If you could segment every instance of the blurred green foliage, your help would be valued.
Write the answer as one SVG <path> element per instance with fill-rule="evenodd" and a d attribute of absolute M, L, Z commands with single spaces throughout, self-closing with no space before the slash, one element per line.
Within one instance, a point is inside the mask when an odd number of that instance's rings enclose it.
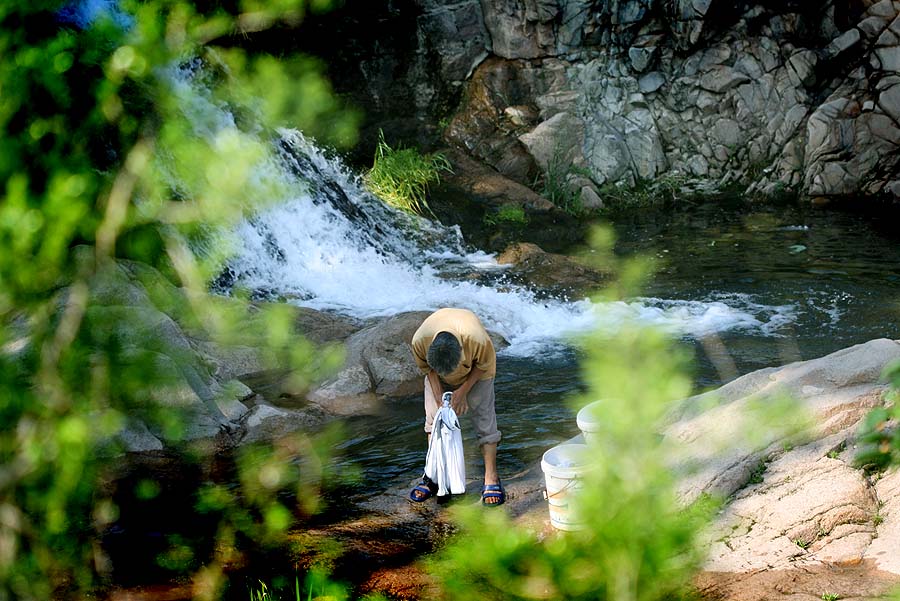
<path fill-rule="evenodd" d="M 690 353 L 667 334 L 616 313 L 617 302 L 637 296 L 653 268 L 653 262 L 641 257 L 621 259 L 613 252 L 614 238 L 611 228 L 599 227 L 592 232 L 590 256 L 605 272 L 615 276 L 597 296 L 595 310 L 609 313 L 599 321 L 607 326 L 580 339 L 584 392 L 570 400 L 575 410 L 591 404 L 591 419 L 599 428 L 587 443 L 591 460 L 578 474 L 577 484 L 563 496 L 568 504 L 566 522 L 579 526 L 568 532 L 536 532 L 532 526 L 514 521 L 505 513 L 473 508 L 460 509 L 457 516 L 462 532 L 427 565 L 448 599 L 606 599 L 620 601 L 655 601 L 698 598 L 692 584 L 704 561 L 714 516 L 725 500 L 679 487 L 707 458 L 734 447 L 760 453 L 781 441 L 800 441 L 810 425 L 803 412 L 791 399 L 775 395 L 749 404 L 738 423 L 702 433 L 704 444 L 692 446 L 662 434 L 682 410 L 691 394 Z M 703 411 L 704 406 L 690 405 L 691 411 Z"/>
<path fill-rule="evenodd" d="M 297 127 L 332 144 L 353 143 L 355 116 L 341 107 L 314 61 L 299 57 L 279 60 L 217 45 L 219 39 L 299 21 L 307 11 L 322 11 L 331 3 L 320 0 L 242 1 L 198 3 L 176 0 L 122 0 L 86 17 L 82 5 L 51 0 L 4 0 L 0 11 L 0 365 L 0 598 L 45 599 L 79 595 L 103 583 L 110 561 L 96 541 L 120 514 L 109 485 L 122 431 L 136 416 L 172 448 L 187 449 L 184 414 L 170 399 L 182 394 L 197 395 L 210 407 L 219 392 L 208 390 L 210 368 L 183 341 L 185 336 L 224 346 L 252 341 L 272 365 L 295 367 L 299 378 L 310 380 L 336 363 L 335 352 L 320 353 L 294 337 L 291 316 L 285 308 L 252 307 L 245 299 L 211 297 L 207 287 L 229 255 L 229 226 L 284 195 L 276 178 L 257 177 L 275 162 L 271 143 L 279 126 Z M 252 495 L 202 485 L 199 509 L 219 511 L 219 555 L 238 535 L 278 537 L 295 517 L 315 510 L 315 496 L 326 460 L 315 443 L 301 436 L 278 447 L 248 452 L 239 465 L 259 478 L 242 480 Z M 194 577 L 199 598 L 215 598 L 221 591 L 223 557 L 199 557 L 187 542 L 175 541 L 156 563 L 175 571 L 204 564 Z M 152 479 L 137 483 L 136 497 L 149 500 L 160 493 Z M 292 492 L 296 501 L 285 502 L 284 491 Z"/>
<path fill-rule="evenodd" d="M 613 399 L 596 418 L 604 424 L 603 444 L 593 449 L 595 461 L 583 475 L 575 511 L 582 529 L 555 536 L 542 536 L 513 524 L 505 514 L 480 511 L 462 512 L 464 535 L 441 552 L 431 569 L 450 599 L 587 599 L 654 600 L 686 598 L 702 557 L 698 538 L 716 505 L 706 497 L 686 508 L 676 495 L 672 473 L 664 460 L 667 454 L 656 432 L 667 403 L 689 391 L 689 381 L 683 376 L 683 358 L 662 335 L 645 330 L 627 328 L 613 338 L 595 336 L 588 341 L 589 356 L 584 366 L 591 393 L 581 401 L 598 398 Z"/>
<path fill-rule="evenodd" d="M 306 575 L 302 587 L 299 580 L 296 576 L 292 589 L 288 592 L 269 586 L 264 582 L 260 581 L 258 585 L 250 590 L 249 601 L 346 601 L 355 598 L 347 586 L 330 580 L 327 572 L 317 569 L 313 569 Z M 364 595 L 358 598 L 370 601 L 382 601 L 386 598 L 377 593 Z"/>
<path fill-rule="evenodd" d="M 857 465 L 868 471 L 882 471 L 892 465 L 900 465 L 900 405 L 900 362 L 894 362 L 884 369 L 884 379 L 889 383 L 890 387 L 886 394 L 885 405 L 872 410 L 863 421 L 859 435 L 859 448 L 855 460 Z"/>
<path fill-rule="evenodd" d="M 703 559 L 699 537 L 717 505 L 705 496 L 687 506 L 677 497 L 670 450 L 658 434 L 673 400 L 688 397 L 692 385 L 687 373 L 688 357 L 661 332 L 624 323 L 614 332 L 595 332 L 580 342 L 586 354 L 582 364 L 587 391 L 572 402 L 579 407 L 597 399 L 608 400 L 600 405 L 594 419 L 603 425 L 603 433 L 591 447 L 592 464 L 581 475 L 578 492 L 572 505 L 580 529 L 556 535 L 544 535 L 514 524 L 505 513 L 466 509 L 459 512 L 463 533 L 430 563 L 430 572 L 438 579 L 448 599 L 580 599 L 657 600 L 689 597 L 691 580 Z M 614 264 L 619 275 L 618 284 L 605 292 L 605 300 L 631 295 L 647 275 L 647 263 L 631 261 L 619 262 L 613 256 L 610 230 L 598 230 L 594 235 L 596 254 L 608 269 Z"/>

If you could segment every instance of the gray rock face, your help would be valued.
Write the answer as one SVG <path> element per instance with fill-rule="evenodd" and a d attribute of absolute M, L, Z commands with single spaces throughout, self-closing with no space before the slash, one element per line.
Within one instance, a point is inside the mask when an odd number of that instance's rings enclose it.
<path fill-rule="evenodd" d="M 125 357 L 132 358 L 136 367 L 150 366 L 159 381 L 136 396 L 127 422 L 108 447 L 129 452 L 157 451 L 186 442 L 218 440 L 222 444 L 260 439 L 323 421 L 325 415 L 316 407 L 293 410 L 268 407 L 240 377 L 254 385 L 266 379 L 248 377 L 281 367 L 277 372 L 284 379 L 284 368 L 262 350 L 264 345 L 248 332 L 244 344 L 230 346 L 210 341 L 203 333 L 191 327 L 192 321 L 182 313 L 188 304 L 181 291 L 153 269 L 139 263 L 120 261 L 97 275 L 91 286 L 92 302 L 86 316 L 98 344 L 116 344 Z M 306 309 L 297 309 L 294 327 L 318 342 L 340 341 L 361 326 L 348 319 Z M 278 416 L 276 421 L 265 421 Z"/>
<path fill-rule="evenodd" d="M 594 183 L 631 183 L 678 173 L 704 189 L 743 183 L 749 193 L 774 194 L 790 191 L 810 196 L 853 197 L 892 196 L 900 162 L 896 149 L 900 134 L 900 5 L 887 0 L 871 4 L 850 24 L 849 13 L 836 16 L 836 9 L 798 13 L 779 5 L 751 6 L 724 0 L 625 0 L 603 3 L 590 0 L 522 1 L 482 0 L 486 26 L 497 58 L 483 62 L 468 85 L 468 93 L 446 139 L 470 151 L 505 175 L 527 185 L 534 180 L 534 168 L 547 174 L 546 150 L 558 144 L 560 129 L 552 117 L 563 112 L 580 125 L 573 144 L 581 143 L 581 155 L 572 157 L 572 164 L 586 166 Z M 498 117 L 512 101 L 541 115 L 540 122 L 509 124 Z"/>
<path fill-rule="evenodd" d="M 117 438 L 124 451 L 156 450 L 168 444 L 214 438 L 235 428 L 246 410 L 241 402 L 250 392 L 238 382 L 226 382 L 231 378 L 215 379 L 210 367 L 197 352 L 192 338 L 186 328 L 163 311 L 171 312 L 177 318 L 188 301 L 178 302 L 180 291 L 152 268 L 136 263 L 121 261 L 100 272 L 92 283 L 92 303 L 85 317 L 94 324 L 91 331 L 98 339 L 97 344 L 114 344 L 122 349 L 123 357 L 132 357 L 136 365 L 152 365 L 161 382 L 134 399 L 141 404 L 129 417 L 130 421 Z M 168 423 L 158 419 L 160 413 L 173 418 Z"/>

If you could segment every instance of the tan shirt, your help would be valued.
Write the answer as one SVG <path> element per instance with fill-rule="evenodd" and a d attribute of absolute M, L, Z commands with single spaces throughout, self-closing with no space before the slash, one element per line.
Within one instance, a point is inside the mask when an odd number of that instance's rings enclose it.
<path fill-rule="evenodd" d="M 496 376 L 496 356 L 492 341 L 477 316 L 467 309 L 445 308 L 438 310 L 424 320 L 413 336 L 412 343 L 412 351 L 417 365 L 426 375 L 431 369 L 426 360 L 428 350 L 435 336 L 442 331 L 452 333 L 460 341 L 462 353 L 460 365 L 451 373 L 441 379 L 450 386 L 460 386 L 474 367 L 485 371 L 480 380 L 485 380 Z"/>

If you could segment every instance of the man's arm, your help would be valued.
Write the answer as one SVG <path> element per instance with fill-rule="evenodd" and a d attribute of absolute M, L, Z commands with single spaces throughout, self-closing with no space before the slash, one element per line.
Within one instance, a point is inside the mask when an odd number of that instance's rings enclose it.
<path fill-rule="evenodd" d="M 438 375 L 434 369 L 429 369 L 427 376 L 428 383 L 432 390 L 436 405 L 439 410 L 441 406 L 441 398 L 443 394 L 443 388 Z"/>

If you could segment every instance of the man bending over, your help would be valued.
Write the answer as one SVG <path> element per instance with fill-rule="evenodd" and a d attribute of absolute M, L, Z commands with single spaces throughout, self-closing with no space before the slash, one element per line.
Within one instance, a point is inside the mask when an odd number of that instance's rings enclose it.
<path fill-rule="evenodd" d="M 485 471 L 482 501 L 485 505 L 501 505 L 505 500 L 505 492 L 501 485 L 497 470 L 497 446 L 502 436 L 498 429 L 495 409 L 494 378 L 496 374 L 496 356 L 492 341 L 477 316 L 469 310 L 443 307 L 426 318 L 412 337 L 412 351 L 417 364 L 425 375 L 424 400 L 426 433 L 431 434 L 435 415 L 440 406 L 442 396 L 445 391 L 453 391 L 451 406 L 459 416 L 471 412 L 472 420 L 484 458 Z M 438 487 L 426 478 L 408 495 L 413 502 L 422 502 L 434 495 Z"/>

